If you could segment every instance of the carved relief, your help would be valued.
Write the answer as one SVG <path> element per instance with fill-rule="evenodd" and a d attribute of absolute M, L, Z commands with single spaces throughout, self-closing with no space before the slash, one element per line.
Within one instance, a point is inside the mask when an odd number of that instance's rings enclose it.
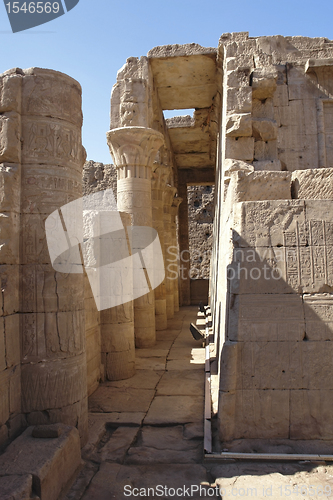
<path fill-rule="evenodd" d="M 65 162 L 75 163 L 81 166 L 82 160 L 82 151 L 80 130 L 69 124 L 64 125 L 54 120 L 37 120 L 27 119 L 23 121 L 23 135 L 24 139 L 23 146 L 23 162 L 36 162 L 36 160 L 41 160 L 47 163 L 52 162 L 54 163 Z"/>
<path fill-rule="evenodd" d="M 333 224 L 322 220 L 311 220 L 306 223 L 296 223 L 294 231 L 284 232 L 284 238 L 286 270 L 286 279 L 288 284 L 294 289 L 300 286 L 305 287 L 308 291 L 312 290 L 316 291 L 325 284 L 331 286 L 333 285 L 332 252 L 332 230 Z M 292 246 L 296 248 L 289 248 Z"/>

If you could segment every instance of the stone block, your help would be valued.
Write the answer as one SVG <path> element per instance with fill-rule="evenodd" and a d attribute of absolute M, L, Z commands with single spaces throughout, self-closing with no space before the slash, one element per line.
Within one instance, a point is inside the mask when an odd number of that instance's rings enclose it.
<path fill-rule="evenodd" d="M 81 86 L 77 81 L 67 75 L 53 70 L 38 68 L 32 68 L 25 71 L 22 88 L 22 114 L 27 115 L 33 115 L 57 118 L 73 123 L 78 127 L 82 127 L 81 94 Z"/>
<path fill-rule="evenodd" d="M 20 413 L 21 409 L 21 372 L 20 367 L 16 367 L 11 369 L 9 373 L 9 408 L 11 414 L 15 414 Z"/>
<path fill-rule="evenodd" d="M 21 168 L 19 164 L 11 163 L 2 163 L 0 166 L 0 212 L 4 213 L 7 212 L 11 212 L 20 213 L 20 205 L 21 183 Z"/>
<path fill-rule="evenodd" d="M 84 400 L 86 396 L 86 359 L 85 354 L 83 355 L 70 357 L 66 359 L 53 360 L 40 366 L 38 363 L 34 364 L 23 364 L 21 368 L 22 372 L 22 411 L 26 413 L 54 408 L 64 408 L 74 404 L 78 401 Z"/>
<path fill-rule="evenodd" d="M 333 200 L 333 169 L 329 168 L 318 168 L 320 169 L 298 170 L 294 171 L 292 175 L 292 188 L 293 198 L 300 199 L 320 199 Z"/>
<path fill-rule="evenodd" d="M 10 413 L 9 389 L 9 370 L 4 370 L 6 371 L 0 372 L 0 426 L 4 425 L 8 421 Z"/>
<path fill-rule="evenodd" d="M 83 274 L 67 274 L 56 272 L 50 264 L 41 264 L 27 264 L 22 267 L 21 287 L 22 293 L 22 312 L 27 313 L 29 312 L 48 313 L 56 312 L 63 313 L 70 311 L 74 307 L 83 313 L 84 305 L 82 289 L 83 285 Z M 79 321 L 83 321 L 83 316 Z"/>
<path fill-rule="evenodd" d="M 29 214 L 49 214 L 71 201 L 82 197 L 82 172 L 75 168 L 70 164 L 63 167 L 51 165 L 34 164 L 24 164 L 22 171 L 22 212 Z"/>
<path fill-rule="evenodd" d="M 102 324 L 100 328 L 101 328 L 101 348 L 102 352 L 119 352 L 126 351 L 134 349 L 134 326 L 130 323 L 126 323 L 124 324 Z"/>
<path fill-rule="evenodd" d="M 237 160 L 252 161 L 254 157 L 254 138 L 250 137 L 239 138 L 227 137 L 226 140 L 226 158 L 236 159 Z"/>
<path fill-rule="evenodd" d="M 278 107 L 283 106 L 288 106 L 289 100 L 288 90 L 288 86 L 285 84 L 281 84 L 283 85 L 278 85 L 274 94 L 273 99 L 274 106 Z"/>
<path fill-rule="evenodd" d="M 230 188 L 234 190 L 234 202 L 249 201 L 274 200 L 282 199 L 283 200 L 291 199 L 291 174 L 287 172 L 257 171 L 250 173 L 242 171 L 237 171 L 231 174 L 231 181 Z"/>
<path fill-rule="evenodd" d="M 233 239 L 236 245 L 243 248 L 293 246 L 304 246 L 308 245 L 305 211 L 305 202 L 301 200 L 270 200 L 272 201 L 250 202 L 244 202 L 235 206 Z M 296 225 L 299 228 L 297 240 L 296 233 Z"/>
<path fill-rule="evenodd" d="M 4 319 L 2 316 L 0 319 L 0 372 L 4 371 L 6 368 L 6 355 L 5 338 L 4 323 Z"/>
<path fill-rule="evenodd" d="M 227 112 L 242 113 L 251 113 L 252 109 L 252 87 L 243 87 L 239 88 L 227 88 L 227 97 L 226 110 Z"/>
<path fill-rule="evenodd" d="M 278 74 L 275 68 L 258 68 L 253 71 L 252 78 L 252 82 L 253 98 L 259 99 L 263 99 L 272 98 L 277 86 L 277 82 Z"/>
<path fill-rule="evenodd" d="M 0 113 L 6 113 L 4 112 L 14 111 L 20 113 L 21 107 L 21 94 L 22 80 L 22 76 L 18 75 L 4 75 L 0 77 Z"/>
<path fill-rule="evenodd" d="M 233 306 L 229 310 L 229 319 L 227 337 L 228 341 L 237 342 L 299 342 L 303 340 L 305 331 L 304 310 L 303 304 L 301 299 L 298 295 L 282 294 L 245 294 L 235 296 Z"/>
<path fill-rule="evenodd" d="M 333 341 L 333 325 L 332 302 L 332 294 L 306 294 L 303 296 L 304 306 L 305 325 L 306 337 L 309 341 Z"/>
<path fill-rule="evenodd" d="M 4 162 L 19 163 L 21 159 L 21 116 L 14 112 L 8 112 L 0 115 L 0 162 Z"/>
<path fill-rule="evenodd" d="M 219 415 L 220 435 L 220 439 L 224 442 L 245 438 L 276 439 L 282 438 L 287 439 L 289 436 L 289 390 L 240 390 L 233 393 L 220 392 Z"/>
<path fill-rule="evenodd" d="M 333 390 L 290 390 L 290 439 L 318 439 L 327 440 L 333 438 L 332 424 L 333 402 Z"/>
<path fill-rule="evenodd" d="M 19 300 L 20 281 L 19 276 L 19 265 L 0 265 L 0 276 L 2 292 L 2 307 L 0 310 L 0 316 L 8 316 L 18 312 L 20 307 Z"/>
<path fill-rule="evenodd" d="M 85 297 L 84 303 L 85 317 L 85 322 L 86 336 L 88 336 L 94 333 L 96 326 L 99 325 L 100 317 L 100 313 L 97 309 L 95 299 L 92 297 L 88 297 L 90 298 Z M 90 331 L 91 333 L 88 332 Z"/>
<path fill-rule="evenodd" d="M 11 212 L 5 213 L 0 213 L 0 265 L 18 265 L 20 261 L 20 217 L 17 213 Z"/>
<path fill-rule="evenodd" d="M 0 474 L 16 477 L 18 475 L 22 477 L 31 474 L 34 478 L 34 488 L 39 497 L 51 500 L 57 500 L 76 472 L 81 464 L 80 441 L 77 429 L 59 424 L 63 430 L 62 435 L 58 438 L 48 440 L 35 438 L 32 435 L 33 428 L 29 427 L 25 432 L 12 443 L 8 447 L 5 452 L 0 458 Z"/>
<path fill-rule="evenodd" d="M 226 76 L 226 80 L 228 87 L 236 87 L 234 88 L 248 87 L 250 84 L 250 77 L 251 69 L 249 68 L 242 68 L 238 69 L 238 68 L 227 72 Z"/>
<path fill-rule="evenodd" d="M 232 172 L 233 172 L 241 170 L 249 173 L 254 171 L 253 165 L 250 163 L 239 160 L 229 159 L 225 159 L 223 163 L 224 172 L 225 176 L 230 176 Z"/>
<path fill-rule="evenodd" d="M 269 98 L 265 100 L 253 99 L 252 110 L 252 114 L 253 118 L 264 119 L 273 119 L 274 115 L 274 110 L 273 99 Z"/>
<path fill-rule="evenodd" d="M 274 120 L 262 119 L 255 119 L 252 123 L 253 131 L 253 135 L 257 140 L 268 141 L 277 140 L 277 125 Z"/>
<path fill-rule="evenodd" d="M 22 475 L 15 475 L 0 477 L 0 498 L 3 500 L 28 500 L 33 498 L 33 490 L 32 486 L 33 482 L 33 476 L 30 474 Z"/>
<path fill-rule="evenodd" d="M 254 159 L 258 161 L 267 160 L 271 160 L 278 159 L 277 146 L 277 141 L 275 140 L 267 141 L 261 141 L 259 140 L 254 143 Z"/>
<path fill-rule="evenodd" d="M 248 137 L 252 135 L 252 120 L 251 113 L 245 113 L 241 114 L 234 114 L 227 116 L 226 125 L 226 135 L 233 137 Z"/>
<path fill-rule="evenodd" d="M 253 166 L 255 171 L 282 171 L 282 165 L 280 160 L 265 160 L 261 161 L 255 161 L 253 162 Z"/>

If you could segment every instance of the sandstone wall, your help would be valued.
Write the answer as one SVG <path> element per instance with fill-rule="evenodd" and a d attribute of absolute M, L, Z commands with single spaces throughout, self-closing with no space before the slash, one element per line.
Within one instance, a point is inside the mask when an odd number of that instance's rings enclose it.
<path fill-rule="evenodd" d="M 189 227 L 189 246 L 191 257 L 190 275 L 192 279 L 209 279 L 210 265 L 210 259 L 212 250 L 213 234 L 214 202 L 214 196 L 215 190 L 214 186 L 188 186 Z"/>
<path fill-rule="evenodd" d="M 332 104 L 331 77 L 332 43 L 326 39 L 311 39 L 299 37 L 272 37 L 248 38 L 248 33 L 224 34 L 220 41 L 220 54 L 224 70 L 221 136 L 221 165 L 217 172 L 217 193 L 215 209 L 214 238 L 210 293 L 219 357 L 220 390 L 219 407 L 220 437 L 225 443 L 238 439 L 282 439 L 290 441 L 304 439 L 332 440 L 331 387 L 326 375 L 330 368 L 331 310 L 333 303 L 331 253 L 332 201 L 331 122 L 330 108 Z"/>

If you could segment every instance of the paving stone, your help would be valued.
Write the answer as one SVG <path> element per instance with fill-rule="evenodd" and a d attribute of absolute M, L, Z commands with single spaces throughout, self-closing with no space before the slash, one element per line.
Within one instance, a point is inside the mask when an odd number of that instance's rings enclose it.
<path fill-rule="evenodd" d="M 125 464 L 134 464 L 138 465 L 153 464 L 159 464 L 182 463 L 186 464 L 191 463 L 199 463 L 203 457 L 203 451 L 201 443 L 196 443 L 194 447 L 186 451 L 170 449 L 162 449 L 164 450 L 148 447 L 134 447 L 129 450 L 125 460 Z"/>
<path fill-rule="evenodd" d="M 139 427 L 118 427 L 112 434 L 110 438 L 104 446 L 99 450 L 94 452 L 91 457 L 92 460 L 98 462 L 102 462 L 109 461 L 122 463 L 128 450 L 134 441 L 139 431 Z"/>
<path fill-rule="evenodd" d="M 190 439 L 184 438 L 184 428 L 181 424 L 176 426 L 155 427 L 149 426 L 144 426 L 141 431 L 140 435 L 139 444 L 144 447 L 162 450 L 170 450 L 183 451 L 195 448 L 198 443 Z"/>
<path fill-rule="evenodd" d="M 136 357 L 139 358 L 149 358 L 154 357 L 162 358 L 167 356 L 169 352 L 169 349 L 163 349 L 155 347 L 157 348 L 155 349 L 137 349 L 136 352 Z"/>
<path fill-rule="evenodd" d="M 145 370 L 160 371 L 165 370 L 166 359 L 166 355 L 165 357 L 153 357 L 149 358 L 143 357 L 136 357 L 135 362 L 136 371 L 137 370 Z"/>
<path fill-rule="evenodd" d="M 204 372 L 197 370 L 175 370 L 173 371 L 165 372 L 160 381 L 157 387 L 157 396 L 175 395 L 200 396 L 204 394 Z"/>
<path fill-rule="evenodd" d="M 166 371 L 175 370 L 179 371 L 186 370 L 195 370 L 197 369 L 203 371 L 204 369 L 204 362 L 195 360 L 185 359 L 175 359 L 177 360 L 173 360 L 167 361 Z"/>
<path fill-rule="evenodd" d="M 114 387 L 109 387 L 101 385 L 89 399 L 89 407 L 90 411 L 95 412 L 147 412 L 147 411 L 154 396 L 154 390 L 130 388 L 126 387 L 120 391 Z"/>
<path fill-rule="evenodd" d="M 172 360 L 176 360 L 180 359 L 184 360 L 189 359 L 194 361 L 195 362 L 204 363 L 205 361 L 205 349 L 197 347 L 197 348 L 184 347 L 180 348 L 176 347 L 172 347 L 168 356 L 168 361 Z"/>
<path fill-rule="evenodd" d="M 177 498 L 171 488 L 196 488 L 200 489 L 200 484 L 203 483 L 202 487 L 208 488 L 208 482 L 207 471 L 203 466 L 195 464 L 185 465 L 179 464 L 166 466 L 162 464 L 141 466 L 131 466 L 107 463 L 103 463 L 99 471 L 93 479 L 89 487 L 82 500 L 101 500 L 120 499 L 125 497 L 124 492 L 128 497 L 132 496 L 133 488 L 139 488 L 134 492 L 140 494 L 141 488 L 141 497 L 148 496 L 148 488 L 155 488 L 156 496 L 151 489 L 149 498 L 155 499 L 172 497 Z M 200 495 L 200 491 L 193 491 L 193 495 L 189 496 L 194 500 L 206 500 L 213 497 Z M 173 495 L 165 495 L 165 486 L 168 490 L 167 493 L 173 493 Z M 164 488 L 156 491 L 157 485 L 161 485 Z"/>
<path fill-rule="evenodd" d="M 129 387 L 141 389 L 155 389 L 155 388 L 164 372 L 164 369 L 159 371 L 155 371 L 148 369 L 139 369 L 134 376 L 129 379 L 118 381 L 109 381 L 104 383 L 105 386 L 110 387 L 114 387 L 118 388 Z"/>
<path fill-rule="evenodd" d="M 156 396 L 153 401 L 150 407 L 147 415 L 144 420 L 144 425 L 158 425 L 173 424 L 195 422 L 201 421 L 203 417 L 203 397 L 183 396 Z"/>

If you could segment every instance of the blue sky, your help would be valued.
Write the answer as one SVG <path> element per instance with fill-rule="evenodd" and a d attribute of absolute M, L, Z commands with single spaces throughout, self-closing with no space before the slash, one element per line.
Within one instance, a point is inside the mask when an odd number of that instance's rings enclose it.
<path fill-rule="evenodd" d="M 48 68 L 66 73 L 79 81 L 83 89 L 83 143 L 87 151 L 87 158 L 110 164 L 111 159 L 106 142 L 105 135 L 109 127 L 110 90 L 116 79 L 117 70 L 126 62 L 127 57 L 145 55 L 153 46 L 169 44 L 197 43 L 203 46 L 217 46 L 220 35 L 226 32 L 249 31 L 250 36 L 271 35 L 285 35 L 322 36 L 333 39 L 333 1 L 285 0 L 276 1 L 268 0 L 212 0 L 208 1 L 186 0 L 148 1 L 130 0 L 80 0 L 79 4 L 65 15 L 39 27 L 20 33 L 12 34 L 4 4 L 0 5 L 0 40 L 1 46 L 0 73 L 12 67 L 27 68 L 33 66 Z"/>

